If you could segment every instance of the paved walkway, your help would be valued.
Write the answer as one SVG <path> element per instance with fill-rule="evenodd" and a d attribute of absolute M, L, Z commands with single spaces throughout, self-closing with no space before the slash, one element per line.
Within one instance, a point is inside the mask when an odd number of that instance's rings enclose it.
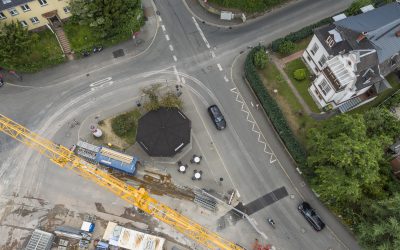
<path fill-rule="evenodd" d="M 308 115 L 314 119 L 317 120 L 324 120 L 329 118 L 333 116 L 338 113 L 336 111 L 316 113 L 312 112 L 310 108 L 296 88 L 287 74 L 284 70 L 285 66 L 287 63 L 292 61 L 301 57 L 304 51 L 305 50 L 302 50 L 297 52 L 286 57 L 280 59 L 273 55 L 271 55 L 271 58 L 273 62 L 276 66 L 286 81 L 306 113 Z"/>
<path fill-rule="evenodd" d="M 278 69 L 296 97 L 303 108 L 307 115 L 309 115 L 313 112 L 311 110 L 300 94 L 297 90 L 288 76 L 284 70 L 285 64 L 300 57 L 301 57 L 303 51 L 300 51 L 282 59 L 278 59 L 275 55 L 271 55 L 272 62 L 275 64 Z"/>

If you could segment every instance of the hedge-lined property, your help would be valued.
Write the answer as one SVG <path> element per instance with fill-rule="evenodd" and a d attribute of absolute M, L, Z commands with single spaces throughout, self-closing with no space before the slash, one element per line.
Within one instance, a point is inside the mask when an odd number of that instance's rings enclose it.
<path fill-rule="evenodd" d="M 255 65 L 254 64 L 254 55 L 260 50 L 265 51 L 265 47 L 259 46 L 252 49 L 248 55 L 245 62 L 245 75 L 251 87 L 257 96 L 262 106 L 266 112 L 273 125 L 295 161 L 297 162 L 300 167 L 305 166 L 306 162 L 306 153 L 304 149 L 297 140 L 290 128 L 281 110 L 275 100 L 268 92 L 264 86 L 259 76 Z"/>
<path fill-rule="evenodd" d="M 311 25 L 305 27 L 295 32 L 293 32 L 282 38 L 275 40 L 271 43 L 271 50 L 275 52 L 279 51 L 279 49 L 281 45 L 288 41 L 295 43 L 296 42 L 306 38 L 312 35 L 313 35 L 313 30 L 318 27 L 320 27 L 327 24 L 332 23 L 333 19 L 329 17 Z"/>

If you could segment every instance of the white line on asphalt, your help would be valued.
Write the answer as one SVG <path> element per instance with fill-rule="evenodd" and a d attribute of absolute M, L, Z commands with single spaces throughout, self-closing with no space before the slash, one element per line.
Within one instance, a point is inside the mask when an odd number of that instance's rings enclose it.
<path fill-rule="evenodd" d="M 169 45 L 169 48 L 172 52 L 174 49 L 172 45 Z"/>
<path fill-rule="evenodd" d="M 89 85 L 90 87 L 94 87 L 106 82 L 110 81 L 112 78 L 113 77 L 108 77 L 103 79 L 102 79 L 98 81 L 94 82 Z"/>
<path fill-rule="evenodd" d="M 225 74 L 224 78 L 225 82 L 229 82 L 229 80 Z"/>
<path fill-rule="evenodd" d="M 232 91 L 236 90 L 236 86 L 235 88 L 230 89 L 230 91 Z"/>
<path fill-rule="evenodd" d="M 220 71 L 224 71 L 223 70 L 222 66 L 218 63 L 217 65 Z"/>
<path fill-rule="evenodd" d="M 171 40 L 170 39 L 168 35 L 165 35 L 167 41 Z"/>
<path fill-rule="evenodd" d="M 193 22 L 194 20 L 195 25 L 199 32 L 201 36 L 207 47 L 208 48 L 210 48 L 211 47 L 206 38 L 204 34 L 200 28 L 200 27 L 197 22 L 195 18 L 192 16 Z"/>
<path fill-rule="evenodd" d="M 173 66 L 175 77 L 176 75 L 177 82 L 180 82 L 180 79 L 179 74 L 175 65 Z"/>
<path fill-rule="evenodd" d="M 184 85 L 186 82 L 185 78 L 183 77 L 181 77 L 181 80 Z"/>
<path fill-rule="evenodd" d="M 162 18 L 160 16 L 158 17 L 160 22 L 162 22 Z"/>
<path fill-rule="evenodd" d="M 215 58 L 216 56 L 213 50 L 212 52 L 211 50 L 211 54 L 212 58 Z"/>
<path fill-rule="evenodd" d="M 165 33 L 166 29 L 164 25 L 161 25 L 163 31 L 164 31 Z"/>
<path fill-rule="evenodd" d="M 173 57 L 173 58 L 175 62 L 177 62 L 177 58 L 174 54 Z"/>

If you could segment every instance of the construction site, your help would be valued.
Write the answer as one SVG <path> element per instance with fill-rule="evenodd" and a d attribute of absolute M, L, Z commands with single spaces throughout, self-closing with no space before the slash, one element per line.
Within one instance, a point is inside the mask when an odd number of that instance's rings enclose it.
<path fill-rule="evenodd" d="M 240 206 L 240 194 L 225 185 L 223 177 L 216 179 L 204 160 L 197 142 L 191 138 L 189 143 L 183 146 L 177 141 L 179 149 L 172 157 L 147 157 L 149 147 L 137 144 L 124 152 L 113 149 L 113 145 L 99 145 L 94 138 L 103 132 L 98 128 L 91 126 L 91 132 L 70 147 L 66 147 L 48 140 L 33 132 L 5 116 L 0 115 L 0 131 L 32 149 L 49 160 L 49 164 L 61 166 L 65 174 L 69 173 L 68 169 L 78 174 L 79 182 L 91 182 L 97 184 L 102 197 L 104 192 L 109 191 L 106 199 L 99 199 L 94 208 L 85 207 L 79 202 L 73 206 L 53 204 L 38 198 L 13 194 L 12 201 L 3 197 L 3 203 L 8 200 L 3 209 L 2 224 L 13 228 L 3 243 L 6 249 L 47 250 L 54 249 L 64 250 L 69 249 L 140 249 L 153 250 L 170 249 L 174 250 L 195 249 L 247 249 L 238 243 L 225 239 L 222 234 L 230 235 L 236 223 L 243 223 L 253 235 L 258 235 L 243 211 L 235 208 Z M 265 241 L 261 245 L 257 238 L 251 248 L 256 249 L 272 249 Z M 84 201 L 84 194 L 91 195 L 82 190 L 70 190 L 71 193 L 80 193 Z M 34 230 L 24 231 L 28 224 L 37 225 Z M 122 200 L 131 206 L 113 206 Z M 74 119 L 71 124 L 81 125 Z M 58 185 L 63 185 L 61 177 Z M 20 235 L 20 241 L 15 240 Z"/>

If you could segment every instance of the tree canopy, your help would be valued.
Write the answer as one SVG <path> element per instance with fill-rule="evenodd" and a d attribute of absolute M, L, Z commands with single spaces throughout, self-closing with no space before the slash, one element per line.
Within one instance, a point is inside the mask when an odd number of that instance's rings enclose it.
<path fill-rule="evenodd" d="M 20 61 L 22 57 L 16 55 L 30 54 L 31 52 L 32 45 L 34 42 L 36 36 L 31 36 L 26 28 L 23 28 L 19 22 L 12 22 L 8 24 L 5 23 L 0 26 L 0 64 L 6 67 L 11 69 L 15 69 L 21 64 L 28 63 Z"/>
<path fill-rule="evenodd" d="M 73 20 L 82 25 L 88 25 L 96 30 L 99 37 L 111 37 L 134 32 L 140 28 L 143 18 L 143 14 L 141 8 L 140 0 L 115 0 L 111 1 L 93 0 L 88 1 L 86 0 L 72 0 L 70 4 L 71 8 L 71 12 L 73 15 Z"/>

